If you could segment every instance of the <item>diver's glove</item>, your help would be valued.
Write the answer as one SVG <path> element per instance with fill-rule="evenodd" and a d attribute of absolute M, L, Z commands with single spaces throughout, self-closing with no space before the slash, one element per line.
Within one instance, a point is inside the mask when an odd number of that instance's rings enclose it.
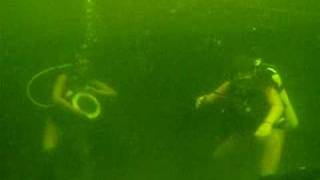
<path fill-rule="evenodd" d="M 203 105 L 204 103 L 205 105 L 206 97 L 207 96 L 201 96 L 197 98 L 195 105 L 196 109 L 198 109 L 202 107 Z"/>

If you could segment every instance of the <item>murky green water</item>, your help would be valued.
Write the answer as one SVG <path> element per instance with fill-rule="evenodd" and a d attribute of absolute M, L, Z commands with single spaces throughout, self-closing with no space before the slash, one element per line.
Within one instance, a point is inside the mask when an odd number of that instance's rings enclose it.
<path fill-rule="evenodd" d="M 17 0 L 13 1 L 3 0 L 0 7 L 0 100 L 1 104 L 0 127 L 0 179 L 10 180 L 59 179 L 84 179 L 141 180 L 188 179 L 193 180 L 222 179 L 253 180 L 257 179 L 257 158 L 254 151 L 240 150 L 221 161 L 213 158 L 212 154 L 220 138 L 226 133 L 220 125 L 220 121 L 224 116 L 218 106 L 209 106 L 201 110 L 195 110 L 194 104 L 197 97 L 211 91 L 224 80 L 232 58 L 239 54 L 247 54 L 260 57 L 277 66 L 280 71 L 286 88 L 300 120 L 300 126 L 287 134 L 279 173 L 286 173 L 301 167 L 320 168 L 318 128 L 319 87 L 318 62 L 320 43 L 320 3 L 314 0 L 302 1 L 269 0 L 265 1 L 243 0 L 157 0 L 125 0 L 121 1 L 109 0 L 63 0 L 55 1 Z M 32 76 L 46 68 L 74 62 L 78 56 L 89 58 L 93 63 L 91 73 L 93 77 L 107 83 L 118 92 L 117 97 L 106 100 L 103 105 L 101 119 L 95 123 L 79 122 L 62 124 L 59 128 L 64 129 L 57 149 L 51 156 L 44 152 L 42 145 L 45 125 L 53 109 L 40 108 L 32 104 L 26 94 L 26 87 Z M 50 102 L 53 85 L 58 74 L 71 69 L 61 69 L 44 74 L 33 84 L 32 92 L 39 101 Z M 59 111 L 60 119 L 68 119 L 66 113 Z M 71 142 L 78 142 L 77 138 L 85 141 L 73 146 Z"/>

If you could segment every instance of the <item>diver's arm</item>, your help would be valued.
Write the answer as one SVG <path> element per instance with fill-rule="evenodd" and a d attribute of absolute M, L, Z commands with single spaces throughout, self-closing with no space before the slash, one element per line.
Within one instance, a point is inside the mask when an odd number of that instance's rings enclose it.
<path fill-rule="evenodd" d="M 280 118 L 284 111 L 284 106 L 282 102 L 281 98 L 279 94 L 276 90 L 275 88 L 267 88 L 266 92 L 266 96 L 268 104 L 269 104 L 270 108 L 269 112 L 264 121 L 264 123 L 268 123 L 272 125 Z"/>
<path fill-rule="evenodd" d="M 92 88 L 90 85 L 89 89 L 93 91 L 95 93 L 106 96 L 110 97 L 114 97 L 117 96 L 117 92 L 112 88 L 105 83 L 104 83 L 100 81 L 94 80 L 92 83 Z"/>
<path fill-rule="evenodd" d="M 75 114 L 80 115 L 82 114 L 81 111 L 73 107 L 72 104 L 65 99 L 64 96 L 65 90 L 66 92 L 67 76 L 64 74 L 60 74 L 62 75 L 59 75 L 54 85 L 53 92 L 53 100 L 54 104 L 55 104 L 61 107 L 66 110 L 73 112 Z"/>
<path fill-rule="evenodd" d="M 207 95 L 206 96 L 206 100 L 208 103 L 212 103 L 217 99 L 223 97 L 227 90 L 230 84 L 230 83 L 231 82 L 227 81 L 225 82 L 221 85 L 213 92 Z"/>
<path fill-rule="evenodd" d="M 218 99 L 224 96 L 225 93 L 226 95 L 226 92 L 230 84 L 230 82 L 228 81 L 226 81 L 216 89 L 216 90 L 209 94 L 201 96 L 196 100 L 196 108 L 200 108 L 202 105 L 207 104 L 213 103 Z"/>
<path fill-rule="evenodd" d="M 285 116 L 289 123 L 292 128 L 294 128 L 298 126 L 299 122 L 294 109 L 290 101 L 286 91 L 287 90 L 283 89 L 280 94 L 281 98 L 282 98 L 283 102 L 285 105 Z"/>
<path fill-rule="evenodd" d="M 272 75 L 272 77 L 273 81 L 280 87 L 280 93 L 279 93 L 283 103 L 285 107 L 284 112 L 286 119 L 288 122 L 291 128 L 293 128 L 297 127 L 299 122 L 294 109 L 290 101 L 286 91 L 284 88 L 281 88 L 282 86 L 282 81 L 280 75 L 277 73 L 276 73 Z"/>
<path fill-rule="evenodd" d="M 267 115 L 263 121 L 261 125 L 260 125 L 255 133 L 255 135 L 259 137 L 263 137 L 268 136 L 271 132 L 273 124 L 280 118 L 283 113 L 284 109 L 284 107 L 280 96 L 275 88 L 271 87 L 270 87 L 266 89 L 265 93 L 267 101 L 270 107 L 269 111 Z"/>

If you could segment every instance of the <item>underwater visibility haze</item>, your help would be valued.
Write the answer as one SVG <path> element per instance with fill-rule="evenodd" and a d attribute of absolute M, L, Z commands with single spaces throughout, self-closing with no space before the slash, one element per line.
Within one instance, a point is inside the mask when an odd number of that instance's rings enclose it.
<path fill-rule="evenodd" d="M 0 98 L 1 105 L 0 124 L 0 179 L 7 180 L 62 180 L 66 179 L 89 180 L 107 179 L 118 180 L 230 180 L 258 180 L 265 175 L 275 175 L 273 178 L 320 179 L 320 140 L 318 132 L 320 125 L 318 118 L 320 94 L 319 76 L 320 38 L 320 2 L 315 0 L 301 1 L 273 0 L 125 0 L 41 0 L 2 0 L 0 4 Z M 255 131 L 249 136 L 228 136 L 230 132 L 245 127 L 232 122 L 236 119 L 242 121 L 244 117 L 228 112 L 228 96 L 224 103 L 209 104 L 202 108 L 196 108 L 197 99 L 214 91 L 235 72 L 234 65 L 238 68 L 245 67 L 239 57 L 260 59 L 270 72 L 279 72 L 282 80 L 279 93 L 284 87 L 299 120 L 297 127 L 285 130 L 281 158 L 275 171 L 260 173 L 261 143 L 255 141 Z M 245 107 L 247 113 L 254 109 Z M 263 116 L 253 116 L 261 121 Z M 241 105 L 248 102 L 239 99 Z M 240 74 L 246 79 L 248 74 Z M 274 143 L 272 150 L 279 144 Z"/>

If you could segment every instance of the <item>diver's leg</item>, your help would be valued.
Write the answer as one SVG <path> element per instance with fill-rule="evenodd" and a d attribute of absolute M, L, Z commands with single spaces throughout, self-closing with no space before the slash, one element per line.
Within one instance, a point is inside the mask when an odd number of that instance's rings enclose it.
<path fill-rule="evenodd" d="M 271 134 L 270 136 L 263 140 L 263 151 L 261 163 L 260 168 L 261 168 L 260 175 L 263 177 L 272 175 L 276 173 L 280 161 L 281 155 L 284 139 L 284 130 L 278 129 L 274 129 Z"/>
<path fill-rule="evenodd" d="M 213 158 L 216 158 L 217 159 L 225 157 L 226 155 L 231 153 L 234 149 L 235 145 L 236 145 L 237 141 L 235 137 L 235 135 L 231 135 L 225 139 L 218 147 L 216 147 L 213 153 Z"/>
<path fill-rule="evenodd" d="M 44 152 L 51 154 L 55 149 L 56 150 L 58 143 L 58 129 L 56 125 L 51 118 L 49 118 L 46 123 L 44 131 L 43 139 L 43 143 L 42 145 Z"/>
<path fill-rule="evenodd" d="M 50 116 L 47 120 L 44 128 L 42 145 L 43 155 L 43 162 L 41 179 L 52 180 L 56 180 L 57 178 L 56 165 L 57 167 L 57 158 L 56 153 L 58 142 L 58 128 Z"/>

